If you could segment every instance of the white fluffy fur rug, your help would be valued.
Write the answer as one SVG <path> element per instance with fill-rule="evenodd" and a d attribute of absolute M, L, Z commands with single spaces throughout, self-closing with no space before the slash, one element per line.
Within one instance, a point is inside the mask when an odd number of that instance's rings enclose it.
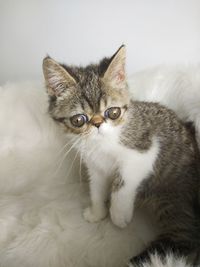
<path fill-rule="evenodd" d="M 0 230 L 0 267 L 105 267 L 123 267 L 130 257 L 139 252 L 147 241 L 153 237 L 151 229 L 144 224 L 149 221 L 136 214 L 133 223 L 123 231 L 112 225 L 109 218 L 100 223 L 94 224 L 87 223 L 82 216 L 83 208 L 87 206 L 89 201 L 88 187 L 84 181 L 80 182 L 80 171 L 79 160 L 75 159 L 76 153 L 70 152 L 68 157 L 64 160 L 64 154 L 70 146 L 66 147 L 64 151 L 62 149 L 67 140 L 47 114 L 47 97 L 45 93 L 45 89 L 40 86 L 29 83 L 13 84 L 9 83 L 0 88 Z"/>
<path fill-rule="evenodd" d="M 83 172 L 80 167 L 78 156 L 72 151 L 64 158 L 66 152 L 71 146 L 62 147 L 67 143 L 67 140 L 47 114 L 47 97 L 43 86 L 30 83 L 13 84 L 9 83 L 0 88 L 0 230 L 0 267 L 122 267 L 126 265 L 128 259 L 139 252 L 149 240 L 153 238 L 155 233 L 148 215 L 145 219 L 143 214 L 136 213 L 132 223 L 125 230 L 120 230 L 112 224 L 109 218 L 97 224 L 91 224 L 84 221 L 82 214 L 83 208 L 88 205 L 89 197 L 87 183 L 81 179 Z M 155 256 L 152 260 L 152 266 L 157 267 L 163 266 L 168 267 L 184 267 L 184 261 L 169 256 L 164 264 Z M 142 83 L 143 78 L 133 76 L 133 85 Z"/>

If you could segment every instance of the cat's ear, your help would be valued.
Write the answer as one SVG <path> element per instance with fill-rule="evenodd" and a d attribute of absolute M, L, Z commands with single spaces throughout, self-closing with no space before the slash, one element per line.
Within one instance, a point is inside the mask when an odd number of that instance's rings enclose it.
<path fill-rule="evenodd" d="M 112 57 L 111 57 L 109 65 L 103 77 L 104 82 L 109 83 L 113 88 L 120 89 L 126 88 L 126 75 L 125 70 L 126 52 L 125 45 L 122 45 Z"/>
<path fill-rule="evenodd" d="M 61 95 L 64 91 L 76 85 L 76 81 L 75 80 L 67 71 L 67 70 L 54 60 L 52 58 L 48 57 L 45 57 L 43 61 L 43 71 L 46 83 L 48 94 L 52 96 L 57 96 Z"/>

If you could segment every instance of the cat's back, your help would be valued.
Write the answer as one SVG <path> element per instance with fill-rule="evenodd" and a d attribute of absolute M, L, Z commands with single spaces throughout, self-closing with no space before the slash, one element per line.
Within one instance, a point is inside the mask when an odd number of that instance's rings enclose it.
<path fill-rule="evenodd" d="M 194 135 L 190 127 L 187 127 L 186 124 L 181 121 L 175 113 L 175 112 L 160 104 L 151 102 L 131 101 L 130 106 L 128 112 L 128 122 L 125 127 L 123 134 L 130 138 L 131 144 L 136 146 L 138 149 L 145 150 L 151 145 L 152 139 L 154 137 L 158 139 L 160 143 L 165 144 L 171 145 L 173 144 L 177 147 L 186 145 L 186 146 L 190 145 L 194 146 Z"/>
<path fill-rule="evenodd" d="M 200 164 L 198 147 L 195 140 L 194 131 L 188 126 L 181 121 L 173 111 L 157 103 L 137 102 L 132 101 L 130 106 L 129 115 L 129 120 L 130 124 L 127 128 L 129 139 L 129 145 L 132 145 L 132 148 L 138 148 L 143 154 L 152 146 L 152 140 L 156 139 L 159 144 L 159 153 L 154 165 L 154 173 L 153 177 L 159 177 L 159 179 L 151 179 L 147 182 L 148 186 L 146 188 L 151 188 L 150 191 L 147 189 L 147 194 L 152 191 L 153 190 L 160 192 L 163 190 L 171 190 L 177 193 L 177 187 L 180 191 L 187 193 L 189 191 L 195 193 L 199 185 L 199 168 Z M 163 188 L 163 181 L 165 181 L 165 185 Z"/>
<path fill-rule="evenodd" d="M 138 122 L 145 123 L 148 127 L 149 125 L 154 126 L 156 130 L 158 128 L 162 129 L 163 127 L 167 127 L 170 129 L 176 129 L 178 126 L 178 129 L 186 127 L 184 125 L 184 124 L 178 117 L 174 111 L 158 103 L 141 101 L 131 101 L 129 109 L 129 118 L 135 119 L 135 123 L 140 123 Z M 155 127 L 156 126 L 160 126 L 159 127 Z"/>

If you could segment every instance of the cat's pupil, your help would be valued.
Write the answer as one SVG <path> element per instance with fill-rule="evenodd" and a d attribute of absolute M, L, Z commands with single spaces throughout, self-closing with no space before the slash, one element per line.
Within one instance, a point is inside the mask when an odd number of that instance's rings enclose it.
<path fill-rule="evenodd" d="M 118 118 L 119 118 L 119 117 L 121 114 L 121 109 L 118 107 L 112 107 L 108 109 L 105 111 L 105 116 L 106 118 L 110 118 L 110 119 L 114 120 Z"/>
<path fill-rule="evenodd" d="M 75 115 L 70 119 L 73 126 L 78 127 L 82 127 L 88 120 L 87 116 L 83 114 L 78 114 L 76 115 Z"/>

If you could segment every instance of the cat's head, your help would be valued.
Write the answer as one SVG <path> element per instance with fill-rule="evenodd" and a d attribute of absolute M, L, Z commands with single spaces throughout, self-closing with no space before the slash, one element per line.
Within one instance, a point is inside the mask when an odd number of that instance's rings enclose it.
<path fill-rule="evenodd" d="M 111 58 L 106 58 L 96 65 L 90 65 L 86 67 L 77 67 L 60 64 L 49 57 L 46 57 L 43 62 L 43 69 L 47 90 L 49 97 L 49 112 L 53 119 L 63 125 L 67 132 L 76 135 L 88 136 L 96 137 L 100 135 L 104 135 L 112 133 L 124 123 L 126 110 L 127 110 L 130 100 L 126 82 L 125 63 L 125 46 L 121 46 Z"/>

